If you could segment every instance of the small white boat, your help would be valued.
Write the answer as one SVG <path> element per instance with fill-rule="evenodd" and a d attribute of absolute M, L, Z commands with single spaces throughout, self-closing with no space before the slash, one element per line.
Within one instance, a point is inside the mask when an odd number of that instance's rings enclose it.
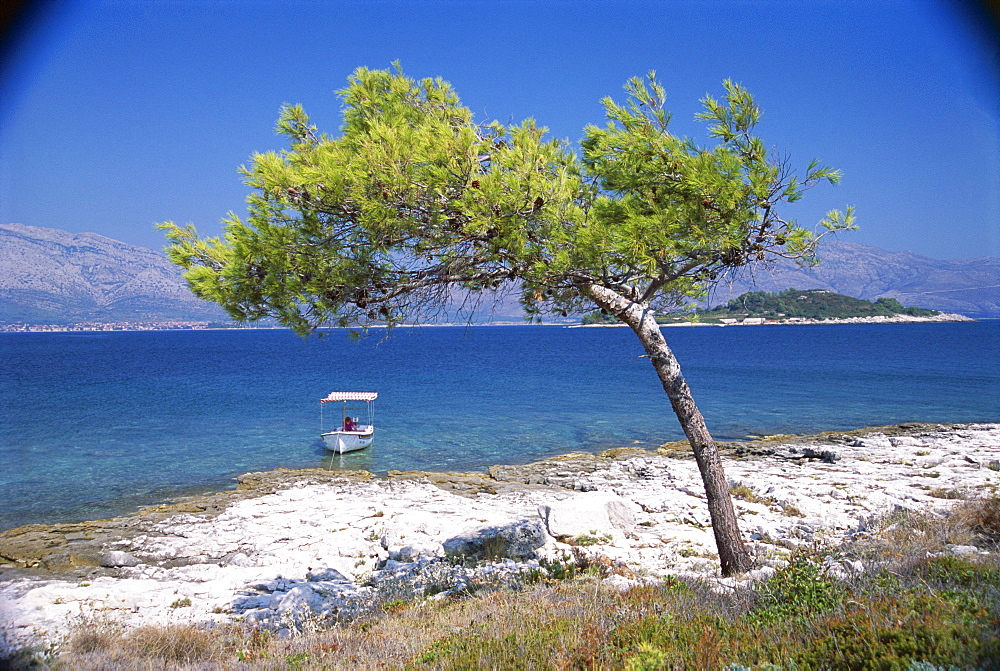
<path fill-rule="evenodd" d="M 373 420 L 373 402 L 379 395 L 375 392 L 331 392 L 328 396 L 320 400 L 321 410 L 321 436 L 327 450 L 340 454 L 363 449 L 368 447 L 372 444 L 374 431 Z M 342 420 L 336 429 L 329 431 L 323 431 L 323 407 L 330 402 L 343 402 Z M 367 416 L 367 423 L 361 423 L 359 417 L 351 415 L 363 406 Z"/>

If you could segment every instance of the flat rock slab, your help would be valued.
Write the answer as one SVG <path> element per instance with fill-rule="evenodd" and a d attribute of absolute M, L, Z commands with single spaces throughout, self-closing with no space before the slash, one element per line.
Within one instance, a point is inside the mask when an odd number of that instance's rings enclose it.
<path fill-rule="evenodd" d="M 543 521 L 550 536 L 559 540 L 579 543 L 582 538 L 591 544 L 606 538 L 608 544 L 617 535 L 628 534 L 635 526 L 635 513 L 638 509 L 637 505 L 614 493 L 595 492 L 586 493 L 567 499 L 546 504 L 539 507 L 539 516 Z"/>

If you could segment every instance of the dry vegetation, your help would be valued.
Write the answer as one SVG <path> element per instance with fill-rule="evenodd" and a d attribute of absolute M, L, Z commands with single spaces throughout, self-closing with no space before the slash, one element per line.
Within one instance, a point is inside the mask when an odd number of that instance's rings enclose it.
<path fill-rule="evenodd" d="M 406 668 L 453 669 L 487 668 L 534 669 L 592 668 L 649 669 L 864 669 L 1000 668 L 1000 554 L 1000 498 L 963 501 L 946 517 L 898 512 L 871 523 L 867 531 L 835 552 L 801 552 L 771 578 L 748 589 L 722 591 L 708 582 L 680 581 L 620 593 L 601 585 L 599 564 L 580 571 L 567 566 L 553 566 L 549 576 L 526 580 L 519 590 L 489 588 L 457 599 L 384 599 L 365 618 L 335 626 L 311 620 L 296 636 L 280 637 L 265 630 L 230 627 L 207 630 L 192 626 L 124 631 L 112 621 L 82 621 L 56 651 L 25 651 L 6 666 L 64 669 L 338 669 Z M 949 545 L 974 545 L 993 551 L 990 555 L 959 556 L 947 551 Z M 866 571 L 852 571 L 850 562 L 864 562 Z"/>

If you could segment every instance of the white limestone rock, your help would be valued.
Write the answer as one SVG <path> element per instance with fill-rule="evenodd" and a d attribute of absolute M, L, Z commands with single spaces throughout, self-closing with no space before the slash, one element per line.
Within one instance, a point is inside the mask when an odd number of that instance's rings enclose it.
<path fill-rule="evenodd" d="M 99 559 L 100 565 L 104 567 L 133 567 L 142 564 L 141 560 L 125 552 L 116 550 L 105 553 Z"/>
<path fill-rule="evenodd" d="M 540 506 L 538 512 L 550 536 L 557 539 L 574 538 L 585 536 L 599 537 L 603 536 L 620 537 L 633 530 L 635 523 L 636 505 L 617 495 L 601 493 L 584 493 L 569 500 L 554 502 Z"/>
<path fill-rule="evenodd" d="M 875 432 L 861 437 L 855 438 L 851 445 L 853 447 L 882 450 L 894 447 L 890 439 L 881 433 Z"/>
<path fill-rule="evenodd" d="M 288 614 L 297 614 L 304 615 L 320 613 L 324 610 L 325 603 L 323 597 L 318 594 L 310 584 L 297 585 L 275 597 L 269 607 L 279 615 Z"/>
<path fill-rule="evenodd" d="M 947 549 L 953 554 L 959 556 L 968 556 L 977 555 L 981 552 L 976 546 L 964 545 L 953 545 L 948 545 Z"/>
<path fill-rule="evenodd" d="M 445 554 L 487 558 L 500 557 L 504 558 L 521 559 L 534 556 L 536 550 L 544 545 L 547 539 L 545 531 L 538 520 L 521 520 L 508 525 L 483 527 L 468 529 L 442 543 Z"/>
<path fill-rule="evenodd" d="M 566 470 L 563 484 L 463 497 L 420 481 L 329 482 L 297 486 L 237 502 L 214 516 L 179 514 L 148 525 L 138 536 L 113 540 L 103 551 L 109 576 L 88 580 L 9 580 L 0 582 L 0 641 L 50 640 L 64 633 L 68 622 L 92 612 L 127 625 L 203 623 L 245 620 L 287 630 L 302 612 L 343 619 L 371 606 L 376 591 L 385 587 L 409 594 L 456 594 L 479 585 L 505 585 L 523 572 L 541 570 L 530 552 L 554 561 L 582 551 L 628 565 L 644 576 L 713 577 L 720 571 L 703 489 L 695 461 L 650 455 L 592 463 L 587 473 Z M 1000 424 L 934 429 L 897 437 L 876 433 L 837 442 L 838 461 L 768 458 L 726 460 L 726 476 L 773 502 L 736 502 L 745 539 L 775 570 L 781 566 L 779 557 L 793 547 L 837 543 L 872 532 L 874 521 L 892 510 L 947 510 L 958 501 L 931 497 L 933 489 L 975 490 L 996 485 L 1000 476 L 988 465 L 1000 463 Z M 520 558 L 470 570 L 437 559 L 447 548 L 489 537 L 492 551 L 504 540 L 517 549 L 506 552 Z M 600 543 L 583 548 L 558 541 L 593 536 Z M 864 568 L 840 563 L 827 569 L 846 576 Z M 974 546 L 955 546 L 946 551 L 967 557 L 979 552 Z M 608 587 L 628 588 L 631 577 L 612 577 Z M 587 480 L 599 491 L 573 491 L 576 480 Z M 514 529 L 509 539 L 483 533 L 488 529 Z M 749 579 L 766 579 L 771 571 L 758 570 Z"/>

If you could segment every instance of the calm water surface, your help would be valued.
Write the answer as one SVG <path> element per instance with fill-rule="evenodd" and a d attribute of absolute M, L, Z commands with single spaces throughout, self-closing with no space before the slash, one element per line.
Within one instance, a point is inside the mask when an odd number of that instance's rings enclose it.
<path fill-rule="evenodd" d="M 282 467 L 451 470 L 482 470 L 491 464 L 525 462 L 558 453 L 632 444 L 650 446 L 683 437 L 659 383 L 634 334 L 623 328 L 584 329 L 528 326 L 399 329 L 386 341 L 376 337 L 355 341 L 339 330 L 307 341 L 281 330 L 0 334 L 0 530 L 31 522 L 67 521 L 110 516 L 189 492 L 230 486 L 239 473 Z M 1000 322 L 963 324 L 791 326 L 664 329 L 715 437 L 735 440 L 751 434 L 801 433 L 912 421 L 1000 421 Z M 363 452 L 333 457 L 321 448 L 319 398 L 334 390 L 378 391 L 375 446 Z"/>

